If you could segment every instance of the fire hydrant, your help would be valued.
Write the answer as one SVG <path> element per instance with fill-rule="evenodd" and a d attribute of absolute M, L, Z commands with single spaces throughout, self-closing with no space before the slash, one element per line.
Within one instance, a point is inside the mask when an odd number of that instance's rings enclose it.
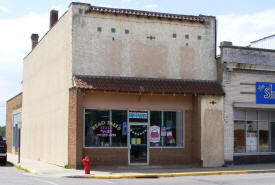
<path fill-rule="evenodd" d="M 82 161 L 84 165 L 85 174 L 90 174 L 90 160 L 88 156 L 86 156 Z"/>

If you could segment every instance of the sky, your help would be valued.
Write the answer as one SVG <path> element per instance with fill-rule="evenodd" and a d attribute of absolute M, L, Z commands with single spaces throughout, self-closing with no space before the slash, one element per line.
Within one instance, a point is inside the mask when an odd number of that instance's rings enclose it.
<path fill-rule="evenodd" d="M 274 20 L 275 10 L 275 5 L 274 0 L 231 0 L 229 1 L 219 0 L 138 0 L 83 0 L 80 2 L 90 3 L 91 5 L 121 8 L 144 10 L 171 13 L 190 15 L 207 15 L 216 16 L 217 20 L 217 46 L 222 41 L 232 41 L 234 45 L 247 46 L 250 42 L 275 33 L 275 24 Z M 23 58 L 31 51 L 31 44 L 30 37 L 32 33 L 38 33 L 41 39 L 49 27 L 49 11 L 52 9 L 58 9 L 61 16 L 67 9 L 71 1 L 67 0 L 0 0 L 0 126 L 5 125 L 6 109 L 6 101 L 21 92 L 22 70 Z"/>

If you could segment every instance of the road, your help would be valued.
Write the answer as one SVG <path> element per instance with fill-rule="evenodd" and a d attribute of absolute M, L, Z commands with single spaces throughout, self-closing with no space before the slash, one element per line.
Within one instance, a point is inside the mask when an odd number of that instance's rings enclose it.
<path fill-rule="evenodd" d="M 57 177 L 48 177 L 39 175 L 35 175 L 19 170 L 9 164 L 8 166 L 0 166 L 0 184 L 3 185 L 53 185 L 84 185 L 88 184 L 99 185 L 111 185 L 109 184 L 118 185 L 138 185 L 142 184 L 149 185 L 178 185 L 182 184 L 187 185 L 248 185 L 275 185 L 275 173 L 244 174 L 224 175 L 198 176 L 175 177 L 167 178 L 162 178 L 130 179 L 97 179 L 79 178 Z"/>

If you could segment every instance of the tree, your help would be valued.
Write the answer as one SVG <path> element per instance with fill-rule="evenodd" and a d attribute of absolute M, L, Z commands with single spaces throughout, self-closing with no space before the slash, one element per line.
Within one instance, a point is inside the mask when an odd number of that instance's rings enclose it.
<path fill-rule="evenodd" d="M 0 136 L 5 137 L 6 126 L 2 126 L 2 128 L 0 125 Z"/>

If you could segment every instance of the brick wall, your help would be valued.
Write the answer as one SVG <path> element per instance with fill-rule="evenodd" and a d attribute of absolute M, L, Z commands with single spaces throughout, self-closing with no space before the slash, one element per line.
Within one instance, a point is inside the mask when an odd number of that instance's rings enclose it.
<path fill-rule="evenodd" d="M 68 144 L 69 155 L 68 157 L 70 166 L 74 168 L 83 168 L 82 160 L 86 155 L 90 157 L 92 167 L 93 166 L 113 166 L 111 165 L 119 166 L 128 165 L 128 148 L 83 148 L 83 121 L 84 102 L 83 97 L 85 93 L 73 88 L 74 89 L 70 89 L 69 114 L 69 135 Z M 200 109 L 199 105 L 196 107 L 197 111 L 193 112 L 193 110 L 185 110 L 185 139 L 184 148 L 149 148 L 149 165 L 166 165 L 185 164 L 198 163 L 200 160 L 200 122 L 198 116 L 200 113 L 198 110 Z M 193 119 L 198 117 L 197 122 L 193 123 Z M 194 103 L 198 103 L 198 101 L 194 101 Z M 197 97 L 193 99 L 197 99 Z"/>
<path fill-rule="evenodd" d="M 150 156 L 149 161 L 150 165 L 176 165 L 189 164 L 193 163 L 192 147 L 198 143 L 192 143 L 192 136 L 193 135 L 192 128 L 192 111 L 185 111 L 185 123 L 184 148 L 150 148 L 149 150 Z"/>
<path fill-rule="evenodd" d="M 9 153 L 12 153 L 13 135 L 13 112 L 17 110 L 21 109 L 22 105 L 22 93 L 19 94 L 7 101 L 6 106 L 6 135 L 7 149 Z"/>
<path fill-rule="evenodd" d="M 83 95 L 81 91 L 75 88 L 73 88 L 69 90 L 69 114 L 68 135 L 68 163 L 71 167 L 76 168 L 80 168 L 82 167 L 83 149 L 83 116 L 82 97 Z"/>
<path fill-rule="evenodd" d="M 86 155 L 90 157 L 92 167 L 93 166 L 113 166 L 111 165 L 123 166 L 128 165 L 128 148 L 123 149 L 121 148 L 87 148 L 82 150 L 84 151 L 83 153 L 85 157 Z"/>

